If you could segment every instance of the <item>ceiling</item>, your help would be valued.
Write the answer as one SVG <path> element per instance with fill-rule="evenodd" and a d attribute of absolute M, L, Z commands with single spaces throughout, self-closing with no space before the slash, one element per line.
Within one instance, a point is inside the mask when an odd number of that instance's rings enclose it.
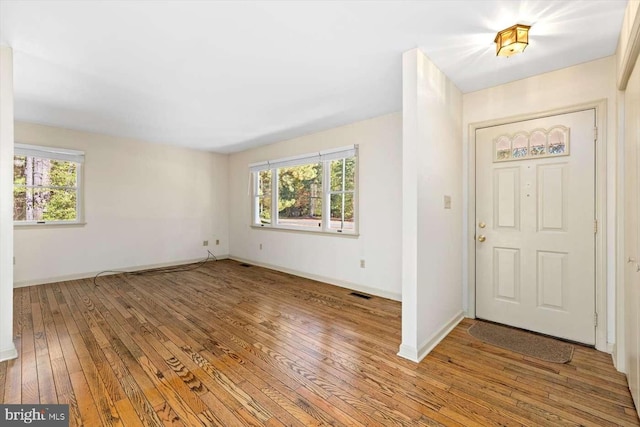
<path fill-rule="evenodd" d="M 551 1 L 526 0 L 444 1 L 109 1 L 0 1 L 0 42 L 14 48 L 15 118 L 19 120 L 218 152 L 232 152 L 290 138 L 401 110 L 402 101 L 401 54 L 418 46 L 465 93 L 581 63 L 614 54 L 627 0 Z M 495 57 L 494 33 L 516 23 L 531 24 L 530 44 L 525 53 L 509 58 Z"/>

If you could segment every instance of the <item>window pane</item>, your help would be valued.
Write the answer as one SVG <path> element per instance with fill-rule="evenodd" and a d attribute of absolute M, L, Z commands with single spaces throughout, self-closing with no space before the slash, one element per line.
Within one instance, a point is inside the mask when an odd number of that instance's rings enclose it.
<path fill-rule="evenodd" d="M 271 195 L 271 170 L 265 170 L 258 172 L 258 176 L 257 195 L 261 196 L 264 195 Z"/>
<path fill-rule="evenodd" d="M 77 194 L 76 190 L 70 189 L 51 189 L 41 191 L 41 196 L 40 201 L 43 205 L 43 212 L 42 217 L 44 221 L 63 220 L 77 220 Z M 71 179 L 67 175 L 64 179 Z"/>
<path fill-rule="evenodd" d="M 530 137 L 530 152 L 532 156 L 544 155 L 545 154 L 546 139 L 546 135 L 541 131 L 533 131 Z"/>
<path fill-rule="evenodd" d="M 564 154 L 566 145 L 565 143 L 566 139 L 566 135 L 563 131 L 558 129 L 555 129 L 550 132 L 548 137 L 549 141 L 549 147 L 548 145 L 549 154 L 556 154 L 554 155 Z"/>
<path fill-rule="evenodd" d="M 528 152 L 528 139 L 526 135 L 522 134 L 519 134 L 514 137 L 512 144 L 512 156 L 515 160 L 515 158 L 522 158 L 527 156 Z"/>
<path fill-rule="evenodd" d="M 73 189 L 57 189 L 47 188 L 27 189 L 23 187 L 14 187 L 14 220 L 19 221 L 36 221 L 77 220 L 77 191 Z"/>
<path fill-rule="evenodd" d="M 278 224 L 287 225 L 318 228 L 321 226 L 322 204 L 322 165 L 318 163 L 278 169 Z"/>
<path fill-rule="evenodd" d="M 26 163 L 26 156 L 14 156 L 14 184 L 19 184 L 26 185 L 26 169 L 25 171 Z"/>
<path fill-rule="evenodd" d="M 331 191 L 353 191 L 355 188 L 355 169 L 356 161 L 355 157 L 350 157 L 352 158 L 340 159 L 331 161 Z M 344 180 L 344 190 L 343 187 L 343 178 Z"/>
<path fill-rule="evenodd" d="M 267 197 L 258 197 L 257 202 L 258 218 L 259 224 L 271 224 L 271 197 L 269 196 Z"/>
<path fill-rule="evenodd" d="M 331 203 L 330 214 L 331 212 L 330 228 L 335 229 L 354 230 L 354 197 L 352 193 L 331 194 Z"/>
<path fill-rule="evenodd" d="M 75 187 L 77 182 L 77 164 L 73 162 L 56 160 L 50 160 L 49 167 L 49 185 L 54 186 L 71 187 Z"/>
<path fill-rule="evenodd" d="M 27 210 L 27 198 L 33 199 L 31 194 L 32 190 L 28 190 L 23 187 L 14 187 L 14 220 L 17 221 L 26 220 Z M 28 196 L 27 193 L 31 193 Z"/>

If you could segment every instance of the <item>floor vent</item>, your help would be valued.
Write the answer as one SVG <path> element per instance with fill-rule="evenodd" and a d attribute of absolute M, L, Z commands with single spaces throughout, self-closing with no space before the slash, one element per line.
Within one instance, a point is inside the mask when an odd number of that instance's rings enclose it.
<path fill-rule="evenodd" d="M 251 265 L 246 263 L 241 263 L 240 266 L 243 267 L 251 267 Z"/>
<path fill-rule="evenodd" d="M 368 300 L 372 298 L 371 296 L 363 294 L 356 292 L 352 292 L 349 294 L 363 299 L 367 299 Z"/>

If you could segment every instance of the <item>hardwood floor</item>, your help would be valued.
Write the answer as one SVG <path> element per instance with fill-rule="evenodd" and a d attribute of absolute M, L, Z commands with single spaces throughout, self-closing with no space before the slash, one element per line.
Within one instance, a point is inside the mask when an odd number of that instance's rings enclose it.
<path fill-rule="evenodd" d="M 400 342 L 400 303 L 375 297 L 368 300 L 349 295 L 348 290 L 227 260 L 209 263 L 194 271 L 150 276 L 100 276 L 95 287 L 90 279 L 15 289 L 15 332 L 20 358 L 0 364 L 0 396 L 4 403 L 69 403 L 72 425 L 99 426 L 152 426 L 245 425 L 290 426 L 337 425 L 558 426 L 640 426 L 623 374 L 614 371 L 610 355 L 577 346 L 572 362 L 565 365 L 547 363 L 484 344 L 465 332 L 474 320 L 465 320 L 419 365 L 396 356 Z"/>

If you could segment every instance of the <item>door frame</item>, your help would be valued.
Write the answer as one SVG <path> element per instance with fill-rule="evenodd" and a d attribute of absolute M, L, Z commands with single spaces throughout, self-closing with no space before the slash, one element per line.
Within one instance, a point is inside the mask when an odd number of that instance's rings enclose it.
<path fill-rule="evenodd" d="M 598 222 L 598 230 L 595 236 L 595 307 L 598 319 L 596 330 L 596 349 L 611 353 L 607 343 L 607 189 L 607 99 L 602 99 L 594 101 L 540 112 L 531 113 L 472 123 L 468 127 L 468 150 L 467 175 L 468 179 L 467 194 L 467 218 L 465 243 L 467 250 L 467 309 L 466 316 L 475 319 L 476 289 L 476 248 L 475 244 L 476 204 L 476 131 L 480 129 L 523 121 L 594 109 L 597 129 L 597 141 L 595 147 L 595 218 Z"/>

